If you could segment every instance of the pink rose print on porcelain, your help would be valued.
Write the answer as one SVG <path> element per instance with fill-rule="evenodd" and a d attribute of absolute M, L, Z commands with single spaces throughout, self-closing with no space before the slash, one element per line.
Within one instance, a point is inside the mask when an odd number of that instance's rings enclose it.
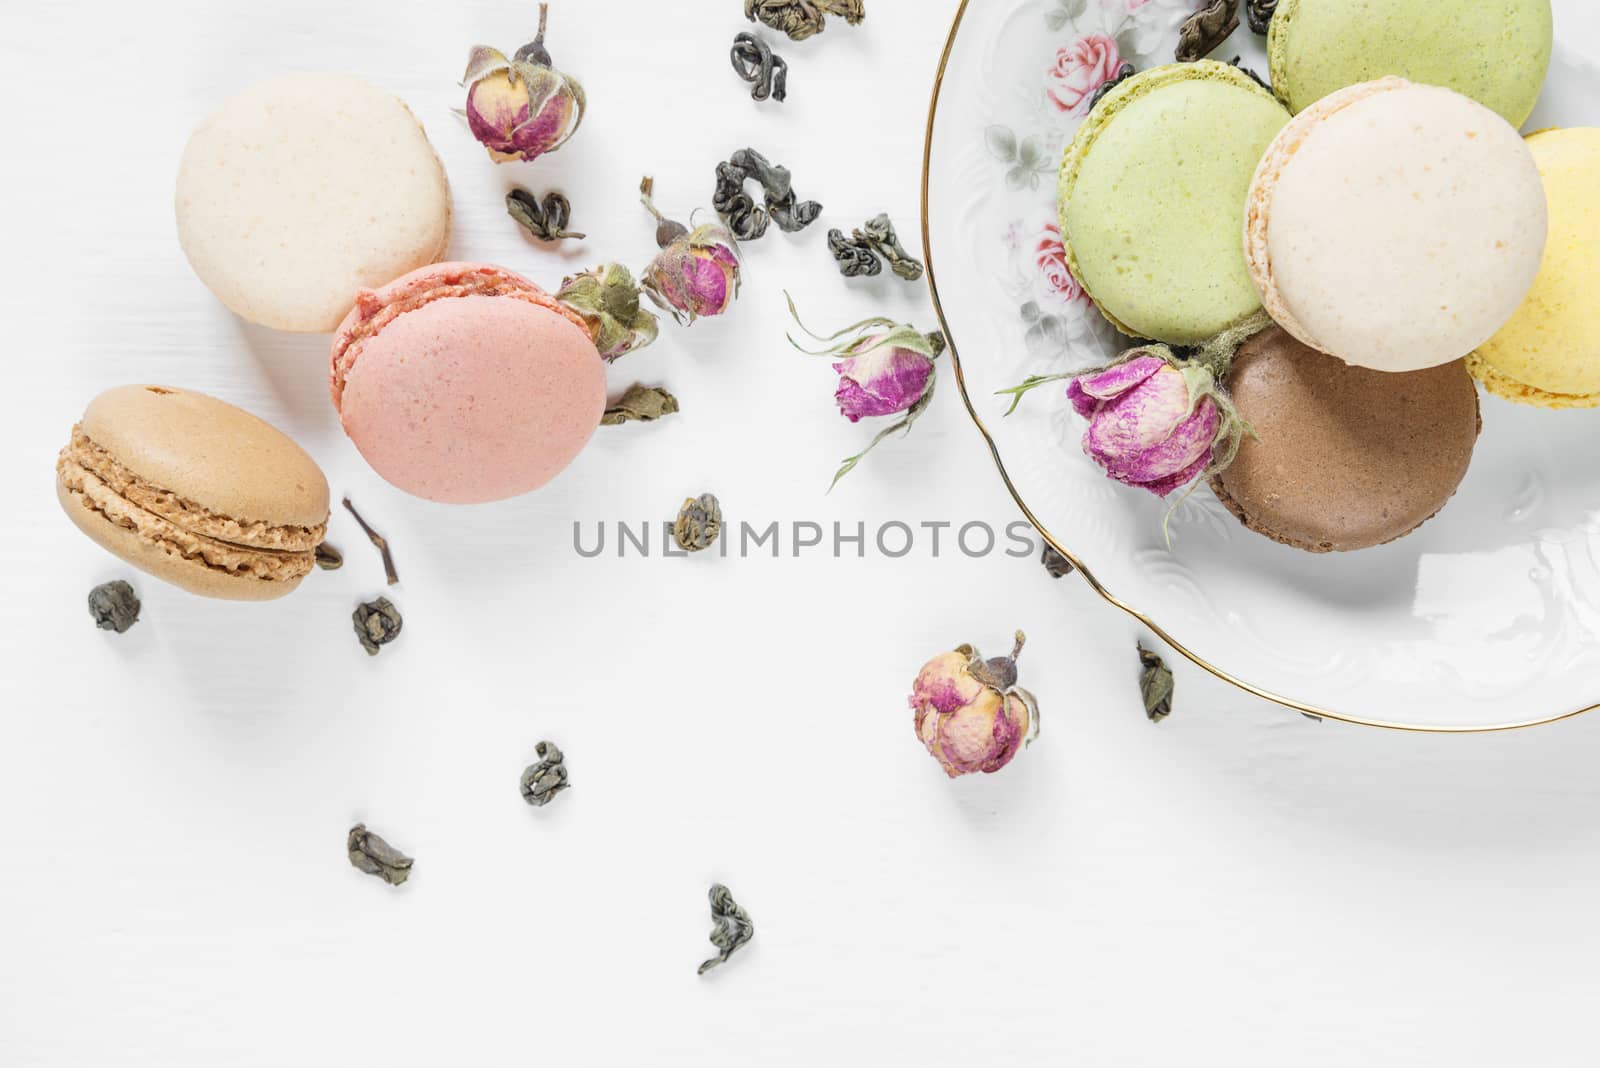
<path fill-rule="evenodd" d="M 1068 268 L 1064 243 L 1059 225 L 1052 223 L 1047 223 L 1036 246 L 1036 263 L 1044 279 L 1047 289 L 1066 304 L 1085 298 L 1085 293 Z"/>
<path fill-rule="evenodd" d="M 1087 112 L 1089 102 L 1096 90 L 1116 75 L 1121 65 L 1121 59 L 1116 41 L 1105 33 L 1087 34 L 1070 45 L 1058 49 L 1055 62 L 1046 74 L 1046 96 L 1059 111 L 1075 115 Z"/>

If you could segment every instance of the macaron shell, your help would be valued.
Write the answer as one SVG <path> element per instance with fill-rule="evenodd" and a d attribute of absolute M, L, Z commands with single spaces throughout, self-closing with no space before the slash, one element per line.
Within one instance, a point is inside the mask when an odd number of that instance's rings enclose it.
<path fill-rule="evenodd" d="M 1245 438 L 1235 461 L 1211 481 L 1216 496 L 1248 527 L 1284 544 L 1313 552 L 1352 551 L 1386 543 L 1406 535 L 1437 513 L 1453 496 L 1468 470 L 1480 428 L 1477 391 L 1460 361 L 1402 375 L 1353 367 L 1301 344 L 1281 329 L 1271 328 L 1247 342 L 1237 354 L 1227 381 L 1231 399 L 1255 433 Z"/>
<path fill-rule="evenodd" d="M 1510 321 L 1469 359 L 1469 370 L 1493 392 L 1513 401 L 1551 408 L 1600 407 L 1600 334 L 1594 317 L 1600 308 L 1600 128 L 1541 131 L 1526 139 L 1544 182 L 1550 214 L 1550 234 L 1540 271 L 1527 297 Z"/>
<path fill-rule="evenodd" d="M 110 389 L 90 401 L 81 423 L 83 433 L 138 477 L 204 509 L 239 521 L 312 528 L 325 524 L 329 513 L 329 489 L 319 466 L 292 439 L 258 417 L 208 395 L 166 386 L 132 385 Z"/>
<path fill-rule="evenodd" d="M 83 497 L 70 491 L 59 478 L 56 487 L 58 499 L 66 515 L 89 538 L 124 561 L 142 571 L 188 592 L 209 598 L 240 601 L 267 601 L 286 596 L 300 585 L 305 575 L 273 580 L 259 578 L 249 573 L 216 568 L 164 548 L 161 544 L 141 535 L 136 529 L 111 522 L 103 514 L 88 507 Z"/>
<path fill-rule="evenodd" d="M 1492 109 L 1518 128 L 1533 111 L 1548 71 L 1554 39 L 1550 0 L 1279 0 L 1269 31 L 1268 48 L 1272 85 L 1295 113 L 1346 86 L 1390 75 L 1457 90 Z"/>
<path fill-rule="evenodd" d="M 356 78 L 333 74 L 295 74 L 259 83 L 225 102 L 195 130 L 185 150 L 178 177 L 176 207 L 179 239 L 197 275 L 227 307 L 246 320 L 286 331 L 323 332 L 335 329 L 359 288 L 377 285 L 444 255 L 450 228 L 449 190 L 444 170 L 419 123 L 401 100 Z"/>
<path fill-rule="evenodd" d="M 606 406 L 603 365 L 587 333 L 558 312 L 517 298 L 471 295 L 436 300 L 400 315 L 363 343 L 360 354 L 344 377 L 339 409 L 344 428 L 373 469 L 397 487 L 420 497 L 444 503 L 479 503 L 509 498 L 539 488 L 570 464 L 594 434 Z"/>
<path fill-rule="evenodd" d="M 1059 188 L 1062 229 L 1072 272 L 1107 317 L 1126 334 L 1179 344 L 1200 343 L 1254 313 L 1261 306 L 1240 253 L 1237 228 L 1249 183 L 1263 151 L 1290 116 L 1272 95 L 1232 65 L 1204 61 L 1151 69 L 1118 86 L 1095 107 L 1065 154 Z"/>
<path fill-rule="evenodd" d="M 1348 361 L 1384 371 L 1411 371 L 1461 359 L 1495 333 L 1515 311 L 1538 273 L 1547 227 L 1544 193 L 1534 161 L 1516 131 L 1492 111 L 1452 91 L 1391 78 L 1342 90 L 1295 117 L 1263 158 L 1248 199 L 1245 236 L 1247 261 L 1268 313 L 1303 342 Z"/>

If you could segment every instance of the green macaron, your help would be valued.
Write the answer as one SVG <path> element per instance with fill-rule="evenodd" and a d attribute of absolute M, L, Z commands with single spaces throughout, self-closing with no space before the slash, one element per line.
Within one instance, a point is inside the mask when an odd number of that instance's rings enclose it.
<path fill-rule="evenodd" d="M 1549 0 L 1280 0 L 1269 29 L 1268 48 L 1272 83 L 1279 97 L 1296 113 L 1335 90 L 1389 75 L 1454 89 L 1494 110 L 1519 128 L 1533 111 L 1552 59 L 1553 23 Z"/>
<path fill-rule="evenodd" d="M 1120 84 L 1095 106 L 1066 152 L 1059 179 L 1059 212 L 1071 271 L 1107 318 L 1125 334 L 1181 345 L 1201 343 L 1260 310 L 1259 297 L 1245 265 L 1241 236 L 1247 191 L 1262 154 L 1291 116 L 1273 95 L 1236 66 L 1211 61 L 1155 67 Z"/>

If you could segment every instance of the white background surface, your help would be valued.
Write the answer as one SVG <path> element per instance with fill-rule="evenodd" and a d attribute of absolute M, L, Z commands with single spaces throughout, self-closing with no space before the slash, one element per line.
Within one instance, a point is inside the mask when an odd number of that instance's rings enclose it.
<path fill-rule="evenodd" d="M 736 521 L 1009 522 L 1016 519 L 944 368 L 941 397 L 909 439 L 889 443 L 829 497 L 828 475 L 873 432 L 836 416 L 827 364 L 795 356 L 784 343 L 783 286 L 817 322 L 839 325 L 878 310 L 932 325 L 924 291 L 890 278 L 850 284 L 833 275 L 822 235 L 886 209 L 914 235 L 924 107 L 953 2 L 870 0 L 868 23 L 781 48 L 792 64 L 788 105 L 754 105 L 727 66 L 726 43 L 744 26 L 737 1 L 556 0 L 550 46 L 590 91 L 591 122 L 569 147 L 537 164 L 495 167 L 449 113 L 469 45 L 515 47 L 529 36 L 533 3 L 4 3 L 0 8 L 0 81 L 9 104 L 3 287 L 10 411 L 0 425 L 10 505 L 0 632 L 8 693 L 0 717 L 0 1065 L 1040 1063 L 1592 1065 L 1600 883 L 1600 718 L 1492 737 L 1423 737 L 1315 724 L 1243 697 L 1180 665 L 1177 712 L 1152 728 L 1135 700 L 1135 629 L 1073 579 L 1053 584 L 1034 561 L 918 549 L 906 559 L 578 559 L 571 524 L 668 518 L 685 495 L 712 489 Z M 347 69 L 398 91 L 416 108 L 450 170 L 459 225 L 453 255 L 502 262 L 546 282 L 603 257 L 643 264 L 653 228 L 633 197 L 647 170 L 674 212 L 708 202 L 714 162 L 748 143 L 795 169 L 797 189 L 828 207 L 814 230 L 753 245 L 740 307 L 614 366 L 614 391 L 637 379 L 671 385 L 685 411 L 664 424 L 611 429 L 547 491 L 506 505 L 458 510 L 407 499 L 372 476 L 340 433 L 324 389 L 326 340 L 246 328 L 224 312 L 188 271 L 172 231 L 170 186 L 187 130 L 227 92 L 289 69 Z M 348 563 L 272 606 L 204 603 L 136 575 L 144 619 L 123 637 L 95 631 L 82 605 L 89 586 L 129 572 L 73 531 L 51 500 L 53 456 L 90 395 L 121 381 L 163 381 L 215 393 L 290 430 L 396 546 L 404 635 L 372 660 L 350 634 L 350 607 L 383 590 L 377 558 L 341 511 L 330 531 Z M 964 640 L 998 652 L 1018 625 L 1031 635 L 1022 671 L 1044 706 L 1044 736 L 1001 775 L 949 782 L 914 740 L 904 698 L 922 661 Z M 524 241 L 500 207 L 508 183 L 567 190 L 589 241 L 561 256 Z M 756 941 L 706 978 L 707 884 L 725 880 L 756 919 Z M 343 835 L 359 819 L 418 857 L 413 882 L 395 891 L 347 866 Z M 516 778 L 546 736 L 566 749 L 575 788 L 543 811 L 522 805 Z M 1558 0 L 1558 34 L 1600 31 L 1579 0 Z"/>

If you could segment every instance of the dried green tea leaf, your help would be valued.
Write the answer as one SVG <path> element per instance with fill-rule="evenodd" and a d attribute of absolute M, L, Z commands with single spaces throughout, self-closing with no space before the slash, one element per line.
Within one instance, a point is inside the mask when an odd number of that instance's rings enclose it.
<path fill-rule="evenodd" d="M 541 807 L 553 800 L 556 795 L 569 788 L 568 771 L 564 763 L 564 754 L 553 742 L 542 741 L 536 745 L 536 754 L 540 759 L 525 769 L 520 784 L 522 797 L 529 806 Z"/>
<path fill-rule="evenodd" d="M 788 168 L 773 164 L 754 149 L 737 150 L 728 160 L 717 167 L 717 184 L 713 197 L 713 206 L 739 241 L 751 241 L 760 238 L 766 231 L 769 221 L 776 222 L 784 232 L 798 232 L 811 224 L 822 212 L 822 204 L 812 201 L 799 202 Z M 759 208 L 744 190 L 745 181 L 755 179 L 763 187 L 765 209 Z"/>
<path fill-rule="evenodd" d="M 1181 25 L 1175 57 L 1178 62 L 1193 62 L 1203 58 L 1217 48 L 1239 25 L 1238 10 L 1239 0 L 1212 0 Z"/>
<path fill-rule="evenodd" d="M 848 25 L 858 25 L 865 17 L 864 0 L 745 0 L 745 13 L 748 19 L 759 22 L 786 35 L 796 41 L 803 41 L 825 30 L 825 16 L 830 14 L 844 18 Z"/>
<path fill-rule="evenodd" d="M 1140 691 L 1146 713 L 1150 721 L 1158 723 L 1170 715 L 1174 689 L 1174 677 L 1160 656 L 1148 650 L 1140 642 L 1138 649 L 1141 666 Z"/>
<path fill-rule="evenodd" d="M 734 901 L 728 888 L 720 884 L 715 884 L 710 888 L 709 897 L 714 927 L 708 939 L 720 951 L 717 955 L 703 962 L 696 973 L 701 975 L 727 961 L 733 953 L 753 938 L 753 924 L 745 910 Z"/>
<path fill-rule="evenodd" d="M 1075 569 L 1072 563 L 1064 556 L 1047 543 L 1044 548 L 1042 556 L 1042 562 L 1045 568 L 1052 578 L 1060 579 L 1072 573 Z"/>
<path fill-rule="evenodd" d="M 1115 88 L 1123 82 L 1134 76 L 1136 69 L 1131 63 L 1123 62 L 1112 78 L 1101 84 L 1090 97 L 1089 106 L 1090 112 L 1107 95 Z"/>
<path fill-rule="evenodd" d="M 385 570 L 387 585 L 396 585 L 399 581 L 389 546 L 386 540 L 371 527 L 356 510 L 347 496 L 342 503 L 346 510 L 350 513 L 374 546 L 379 549 Z"/>
<path fill-rule="evenodd" d="M 414 862 L 412 858 L 400 852 L 375 833 L 369 832 L 364 825 L 357 823 L 349 832 L 347 839 L 347 853 L 351 864 L 362 872 L 380 877 L 388 884 L 398 886 L 408 879 Z"/>
<path fill-rule="evenodd" d="M 742 80 L 752 84 L 751 95 L 755 101 L 773 100 L 782 103 L 786 98 L 787 62 L 771 50 L 770 45 L 756 35 L 748 32 L 742 32 L 736 36 L 730 55 L 733 68 Z"/>
<path fill-rule="evenodd" d="M 629 387 L 621 399 L 607 408 L 601 419 L 601 425 L 606 426 L 620 425 L 631 421 L 650 422 L 680 411 L 677 399 L 665 389 L 636 384 Z"/>
<path fill-rule="evenodd" d="M 89 611 L 99 629 L 124 633 L 137 622 L 142 604 L 130 584 L 122 579 L 95 586 L 88 594 Z"/>
<path fill-rule="evenodd" d="M 1228 61 L 1230 65 L 1238 69 L 1245 74 L 1260 87 L 1270 92 L 1272 88 L 1267 81 L 1253 69 L 1244 65 L 1240 55 L 1236 55 Z"/>
<path fill-rule="evenodd" d="M 370 655 L 377 655 L 381 646 L 394 641 L 402 630 L 402 618 L 397 608 L 386 597 L 380 597 L 374 601 L 360 604 L 353 614 L 354 628 L 362 645 Z"/>
<path fill-rule="evenodd" d="M 697 552 L 709 548 L 716 543 L 722 529 L 722 514 L 719 499 L 708 493 L 685 501 L 674 524 L 674 539 L 685 552 Z"/>
<path fill-rule="evenodd" d="M 316 546 L 315 555 L 315 563 L 319 569 L 327 571 L 337 570 L 342 567 L 344 562 L 342 554 L 339 550 L 330 544 L 325 542 Z"/>
<path fill-rule="evenodd" d="M 1265 36 L 1269 30 L 1270 24 L 1279 0 L 1246 0 L 1246 9 L 1249 26 L 1254 33 Z"/>
<path fill-rule="evenodd" d="M 911 256 L 901 244 L 889 216 L 885 212 L 866 222 L 862 229 L 854 232 L 854 236 L 859 240 L 863 239 L 871 243 L 872 247 L 889 262 L 892 271 L 900 278 L 914 282 L 921 279 L 925 269 L 922 263 Z"/>
<path fill-rule="evenodd" d="M 827 245 L 843 277 L 870 277 L 879 275 L 882 270 L 882 262 L 869 242 L 858 234 L 855 238 L 846 237 L 840 229 L 831 229 L 827 235 Z"/>
<path fill-rule="evenodd" d="M 588 235 L 578 232 L 570 232 L 566 229 L 571 217 L 571 206 L 567 198 L 559 192 L 548 193 L 541 199 L 521 188 L 513 188 L 506 196 L 507 213 L 538 240 L 551 244 L 566 239 L 583 239 Z"/>

